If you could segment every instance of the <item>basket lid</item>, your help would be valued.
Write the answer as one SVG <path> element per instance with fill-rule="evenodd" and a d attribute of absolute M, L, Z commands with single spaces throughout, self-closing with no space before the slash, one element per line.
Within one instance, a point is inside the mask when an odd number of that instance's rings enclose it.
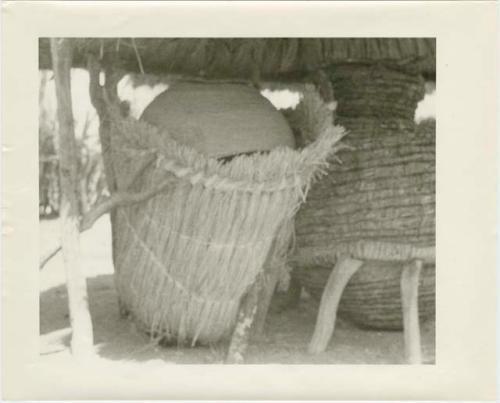
<path fill-rule="evenodd" d="M 263 151 L 267 151 L 279 146 L 295 147 L 294 136 L 284 117 L 257 89 L 243 84 L 195 83 L 182 82 L 174 84 L 167 90 L 157 96 L 142 114 L 141 119 L 161 129 L 167 130 L 178 142 L 185 144 L 208 156 L 217 158 L 244 153 Z"/>

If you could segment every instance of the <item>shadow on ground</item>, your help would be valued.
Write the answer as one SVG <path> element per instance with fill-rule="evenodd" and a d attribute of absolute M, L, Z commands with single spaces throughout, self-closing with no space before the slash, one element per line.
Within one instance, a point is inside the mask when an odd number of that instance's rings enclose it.
<path fill-rule="evenodd" d="M 306 348 L 313 331 L 317 308 L 317 302 L 311 299 L 302 299 L 297 308 L 285 310 L 279 308 L 282 296 L 278 294 L 271 308 L 266 327 L 266 336 L 250 345 L 247 352 L 246 363 L 251 364 L 271 363 L 294 364 L 403 364 L 403 336 L 401 332 L 385 332 L 361 330 L 346 322 L 339 320 L 332 340 L 326 352 L 313 356 L 306 354 Z M 151 343 L 147 335 L 137 330 L 132 321 L 119 317 L 117 299 L 112 274 L 94 276 L 88 279 L 89 300 L 94 329 L 94 339 L 100 356 L 106 359 L 124 361 L 140 361 L 161 360 L 166 363 L 197 364 L 222 363 L 227 345 L 223 343 L 216 345 L 191 348 L 163 347 Z M 64 284 L 47 289 L 40 296 L 40 330 L 42 341 L 42 356 L 68 348 L 70 338 L 67 294 Z M 434 324 L 430 323 L 422 329 L 423 352 L 425 363 L 434 363 Z"/>

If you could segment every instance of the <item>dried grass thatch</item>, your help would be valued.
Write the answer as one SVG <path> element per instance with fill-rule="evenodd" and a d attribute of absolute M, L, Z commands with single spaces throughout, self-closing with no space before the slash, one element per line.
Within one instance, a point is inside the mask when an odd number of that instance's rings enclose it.
<path fill-rule="evenodd" d="M 128 118 L 121 118 L 115 113 L 112 128 L 112 164 L 119 188 L 143 192 L 166 181 L 170 183 L 163 192 L 141 204 L 119 208 L 115 221 L 117 238 L 115 242 L 117 287 L 122 301 L 138 321 L 154 336 L 180 342 L 212 342 L 229 335 L 234 325 L 240 300 L 261 272 L 272 244 L 278 233 L 289 236 L 287 232 L 279 229 L 290 221 L 307 192 L 311 180 L 323 170 L 326 159 L 343 134 L 342 128 L 333 128 L 323 133 L 316 142 L 299 152 L 288 148 L 277 148 L 264 155 L 258 154 L 238 157 L 227 163 L 206 157 L 192 149 L 175 142 L 169 135 L 144 122 Z M 131 184 L 139 171 L 141 176 Z M 287 245 L 279 239 L 276 244 Z"/>
<path fill-rule="evenodd" d="M 74 61 L 76 66 L 86 66 L 85 55 L 89 52 L 99 55 L 117 55 L 122 68 L 130 72 L 144 72 L 154 74 L 177 74 L 185 76 L 203 76 L 209 78 L 254 78 L 257 73 L 262 79 L 277 80 L 302 77 L 310 72 L 336 64 L 345 62 L 389 64 L 401 68 L 410 68 L 428 75 L 434 75 L 435 67 L 436 42 L 434 38 L 75 38 L 76 49 Z M 50 56 L 47 38 L 41 38 L 39 44 L 39 68 L 50 68 Z"/>
<path fill-rule="evenodd" d="M 304 86 L 301 91 L 302 95 L 302 99 L 295 109 L 288 109 L 282 111 L 294 133 L 299 144 L 303 146 L 312 142 L 316 139 L 317 135 L 333 125 L 333 115 L 332 111 L 325 103 L 322 99 L 318 91 L 312 86 Z"/>

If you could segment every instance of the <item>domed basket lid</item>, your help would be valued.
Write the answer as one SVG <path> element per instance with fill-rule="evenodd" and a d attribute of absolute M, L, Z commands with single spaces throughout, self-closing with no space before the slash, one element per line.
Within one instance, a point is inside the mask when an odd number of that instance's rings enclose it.
<path fill-rule="evenodd" d="M 175 83 L 167 90 L 156 97 L 142 114 L 141 119 L 161 129 L 167 130 L 178 142 L 188 145 L 200 152 L 211 157 L 217 158 L 251 152 L 267 151 L 279 146 L 295 147 L 294 136 L 283 115 L 255 88 L 241 84 L 197 83 Z"/>

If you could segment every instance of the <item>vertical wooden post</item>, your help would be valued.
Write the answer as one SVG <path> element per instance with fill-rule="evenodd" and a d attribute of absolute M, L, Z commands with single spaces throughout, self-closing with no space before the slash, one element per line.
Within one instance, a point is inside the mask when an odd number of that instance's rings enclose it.
<path fill-rule="evenodd" d="M 319 311 L 313 336 L 308 347 L 308 353 L 315 354 L 324 352 L 332 336 L 334 330 L 338 306 L 344 289 L 352 276 L 362 265 L 363 261 L 350 258 L 351 257 L 341 257 L 337 262 L 330 275 L 327 283 L 323 292 L 320 304 Z"/>
<path fill-rule="evenodd" d="M 287 291 L 285 300 L 282 306 L 282 309 L 291 309 L 295 308 L 299 305 L 301 297 L 302 291 L 302 285 L 298 279 L 294 276 L 292 271 L 289 287 Z"/>
<path fill-rule="evenodd" d="M 117 189 L 116 181 L 111 159 L 111 138 L 110 127 L 111 125 L 103 95 L 104 88 L 99 84 L 99 77 L 101 72 L 101 68 L 100 64 L 93 55 L 89 55 L 87 67 L 89 72 L 89 91 L 91 102 L 97 112 L 99 119 L 99 135 L 101 146 L 101 150 L 107 185 L 110 193 L 114 193 Z M 112 90 L 116 88 L 116 85 L 109 89 L 108 94 L 113 100 L 115 96 Z M 109 70 L 105 76 L 107 87 L 112 86 L 109 84 L 110 76 Z"/>
<path fill-rule="evenodd" d="M 115 193 L 118 189 L 116 178 L 113 167 L 111 153 L 111 123 L 108 109 L 104 97 L 104 90 L 110 101 L 117 103 L 118 99 L 117 89 L 117 85 L 121 76 L 115 72 L 108 66 L 105 70 L 105 83 L 104 87 L 100 85 L 101 64 L 94 55 L 88 55 L 87 68 L 89 72 L 89 91 L 91 102 L 97 112 L 99 119 L 99 135 L 101 147 L 101 152 L 104 168 L 107 187 L 110 194 Z M 115 271 L 115 285 L 119 291 L 117 281 L 116 270 L 118 270 L 117 259 L 117 252 L 116 214 L 116 210 L 110 212 L 112 250 L 112 258 Z M 118 292 L 118 301 L 119 315 L 123 318 L 129 317 L 129 313 L 128 309 L 121 299 Z"/>
<path fill-rule="evenodd" d="M 407 364 L 421 364 L 421 347 L 419 321 L 418 304 L 418 295 L 419 279 L 423 264 L 421 260 L 414 260 L 405 265 L 402 272 L 401 281 L 401 292 L 403 315 L 405 354 Z"/>
<path fill-rule="evenodd" d="M 252 336 L 257 339 L 263 336 L 266 319 L 269 309 L 280 274 L 280 267 L 276 265 L 272 265 L 267 268 L 267 273 L 265 273 L 263 283 L 259 294 L 256 314 L 254 319 L 254 323 L 252 329 Z"/>
<path fill-rule="evenodd" d="M 263 336 L 266 319 L 277 284 L 283 272 L 286 257 L 292 243 L 294 232 L 294 224 L 293 220 L 289 220 L 282 223 L 278 230 L 267 256 L 264 266 L 264 271 L 260 293 L 258 299 L 258 303 L 257 310 L 252 329 L 252 337 L 259 338 Z"/>
<path fill-rule="evenodd" d="M 52 63 L 54 72 L 57 103 L 57 112 L 59 127 L 59 170 L 62 194 L 60 211 L 61 231 L 61 242 L 66 275 L 70 318 L 72 330 L 71 349 L 74 356 L 78 358 L 84 358 L 93 354 L 93 331 L 88 302 L 86 279 L 81 266 L 79 238 L 79 224 L 80 214 L 77 155 L 71 96 L 71 82 L 72 44 L 70 39 L 58 38 L 51 38 Z"/>
<path fill-rule="evenodd" d="M 258 300 L 262 282 L 260 278 L 257 278 L 253 285 L 250 288 L 248 292 L 242 300 L 240 306 L 236 325 L 232 335 L 226 359 L 226 363 L 231 364 L 241 364 L 244 360 L 244 354 L 247 348 L 251 329 L 257 309 Z"/>

